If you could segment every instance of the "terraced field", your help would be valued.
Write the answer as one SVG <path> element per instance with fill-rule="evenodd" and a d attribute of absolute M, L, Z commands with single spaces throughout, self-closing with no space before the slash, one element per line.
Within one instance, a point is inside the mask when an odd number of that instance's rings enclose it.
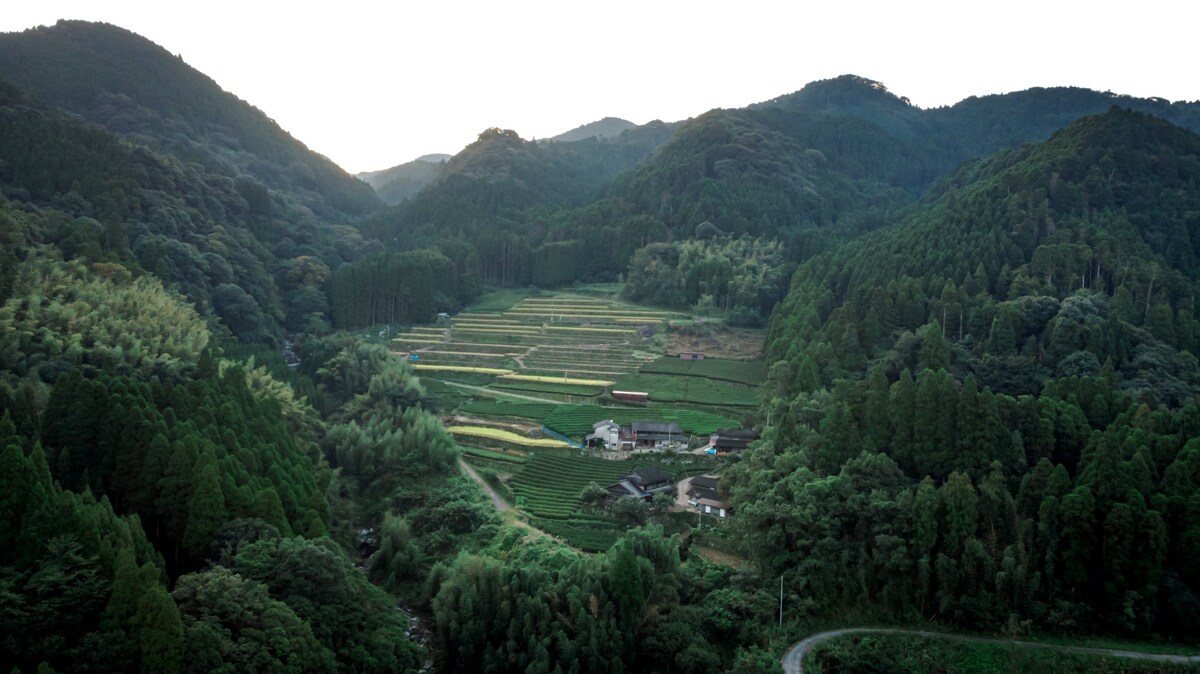
<path fill-rule="evenodd" d="M 708 358 L 701 360 L 685 360 L 675 357 L 664 357 L 641 366 L 639 372 L 645 374 L 662 374 L 677 375 L 732 382 L 750 386 L 760 386 L 766 379 L 766 364 L 763 360 L 743 361 Z"/>
<path fill-rule="evenodd" d="M 450 429 L 462 445 L 465 459 L 511 477 L 508 486 L 532 524 L 586 551 L 606 550 L 623 531 L 609 516 L 580 512 L 579 493 L 590 482 L 608 485 L 638 466 L 654 465 L 654 460 L 612 461 L 581 455 L 559 439 L 525 437 L 490 425 L 535 424 L 577 442 L 590 432 L 594 422 L 610 418 L 623 425 L 635 420 L 675 421 L 686 434 L 703 437 L 719 429 L 740 426 L 739 420 L 757 403 L 757 387 L 765 377 L 763 363 L 719 360 L 687 361 L 661 356 L 667 322 L 683 315 L 635 306 L 599 297 L 528 295 L 505 291 L 452 318 L 447 325 L 416 328 L 401 334 L 394 342 L 395 348 L 420 359 L 413 363 L 441 411 L 461 415 Z M 597 404 L 612 389 L 647 391 L 652 403 L 639 405 Z M 675 460 L 698 462 L 711 469 L 706 457 L 679 455 Z M 662 467 L 673 473 L 694 468 L 674 464 Z M 453 385 L 444 382 L 462 382 L 483 390 Z M 693 410 L 686 405 L 700 405 L 712 411 Z"/>
<path fill-rule="evenodd" d="M 579 515 L 580 495 L 583 488 L 593 481 L 603 485 L 612 483 L 632 470 L 635 466 L 631 462 L 615 461 L 579 456 L 564 456 L 541 453 L 533 456 L 512 479 L 510 485 L 515 495 L 523 500 L 523 507 L 536 517 L 563 520 Z"/>
<path fill-rule="evenodd" d="M 636 391 L 648 393 L 651 401 L 660 402 L 684 402 L 722 407 L 751 407 L 758 404 L 758 389 L 724 382 L 714 381 L 700 377 L 654 374 L 629 374 L 621 377 L 614 383 L 613 388 L 624 391 Z"/>
<path fill-rule="evenodd" d="M 569 438 L 581 438 L 592 431 L 592 423 L 610 418 L 622 426 L 635 420 L 652 421 L 675 421 L 685 433 L 702 436 L 720 429 L 737 427 L 738 421 L 718 415 L 700 411 L 659 407 L 638 408 L 567 404 L 558 406 L 543 420 L 546 427 Z"/>
<path fill-rule="evenodd" d="M 514 495 L 522 498 L 523 507 L 533 516 L 550 520 L 558 520 L 578 526 L 588 523 L 612 523 L 609 519 L 580 512 L 580 492 L 591 482 L 606 486 L 629 474 L 636 468 L 644 466 L 655 466 L 673 475 L 681 473 L 696 474 L 707 469 L 711 464 L 698 458 L 691 466 L 666 465 L 651 461 L 617 461 L 544 452 L 539 452 L 530 457 L 510 482 Z"/>

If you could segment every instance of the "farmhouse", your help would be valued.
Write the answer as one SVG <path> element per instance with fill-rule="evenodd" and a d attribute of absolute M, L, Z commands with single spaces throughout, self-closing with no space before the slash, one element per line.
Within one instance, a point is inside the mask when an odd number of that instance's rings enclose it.
<path fill-rule="evenodd" d="M 656 493 L 674 493 L 675 486 L 670 475 L 661 469 L 650 467 L 637 467 L 633 472 L 607 487 L 607 498 L 611 501 L 626 496 L 630 496 L 649 501 Z"/>
<path fill-rule="evenodd" d="M 715 431 L 710 437 L 710 446 L 718 456 L 733 453 L 738 453 L 760 437 L 758 433 L 752 429 L 733 428 Z"/>
<path fill-rule="evenodd" d="M 680 352 L 678 356 L 680 360 L 702 360 L 705 358 L 705 354 L 701 352 Z"/>
<path fill-rule="evenodd" d="M 632 421 L 630 428 L 634 450 L 661 450 L 687 447 L 687 436 L 675 422 Z"/>
<path fill-rule="evenodd" d="M 689 504 L 697 508 L 700 512 L 724 518 L 731 514 L 731 507 L 726 498 L 721 496 L 717 489 L 717 476 L 712 475 L 696 476 L 691 479 L 687 493 Z"/>
<path fill-rule="evenodd" d="M 584 444 L 590 447 L 600 445 L 608 449 L 616 449 L 620 447 L 621 436 L 622 428 L 613 420 L 609 419 L 596 422 L 592 425 L 594 432 L 586 436 Z"/>

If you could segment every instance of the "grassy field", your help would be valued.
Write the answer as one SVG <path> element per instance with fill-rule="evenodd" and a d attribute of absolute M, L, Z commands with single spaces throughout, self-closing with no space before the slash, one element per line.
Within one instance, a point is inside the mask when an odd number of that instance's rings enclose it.
<path fill-rule="evenodd" d="M 558 405 L 544 421 L 546 427 L 570 438 L 581 438 L 592 431 L 592 423 L 611 418 L 619 424 L 627 424 L 634 420 L 655 421 L 675 421 L 685 433 L 697 435 L 706 435 L 723 428 L 737 427 L 738 423 L 732 419 L 705 412 L 658 407 L 648 408 L 626 407 L 609 407 L 593 405 Z"/>
<path fill-rule="evenodd" d="M 525 391 L 535 393 L 547 393 L 585 397 L 597 397 L 605 390 L 601 387 L 570 384 L 564 384 L 556 381 L 552 382 L 514 380 L 502 377 L 490 385 L 491 388 L 508 390 Z"/>
<path fill-rule="evenodd" d="M 464 312 L 479 312 L 502 311 L 510 308 L 530 295 L 530 290 L 522 288 L 514 288 L 512 289 L 500 289 L 484 294 L 464 309 Z"/>

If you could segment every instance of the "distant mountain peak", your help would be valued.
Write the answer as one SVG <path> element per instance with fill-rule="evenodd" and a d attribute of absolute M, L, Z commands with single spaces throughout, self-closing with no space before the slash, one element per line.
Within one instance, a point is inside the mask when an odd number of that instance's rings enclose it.
<path fill-rule="evenodd" d="M 752 106 L 752 108 L 774 107 L 797 108 L 807 108 L 817 111 L 833 111 L 850 106 L 860 106 L 867 104 L 901 107 L 910 107 L 911 103 L 907 97 L 898 96 L 890 91 L 882 82 L 857 75 L 847 74 L 833 78 L 809 83 L 799 90 Z"/>
<path fill-rule="evenodd" d="M 615 117 L 605 117 L 599 120 L 585 124 L 553 137 L 547 140 L 558 142 L 573 142 L 590 138 L 611 138 L 619 135 L 628 129 L 637 128 L 636 124 L 627 120 Z"/>

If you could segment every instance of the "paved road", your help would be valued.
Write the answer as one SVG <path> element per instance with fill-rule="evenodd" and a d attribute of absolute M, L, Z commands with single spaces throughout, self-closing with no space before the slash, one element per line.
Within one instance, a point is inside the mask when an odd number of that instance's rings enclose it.
<path fill-rule="evenodd" d="M 816 645 L 827 640 L 851 634 L 898 634 L 921 637 L 942 638 L 960 642 L 979 643 L 1051 650 L 1063 652 L 1125 658 L 1146 661 L 1180 664 L 1200 664 L 1200 656 L 1148 653 L 1110 649 L 1068 646 L 963 635 L 924 631 L 887 628 L 847 628 L 817 633 L 810 636 L 792 646 L 783 657 L 781 663 L 786 674 L 803 674 L 803 660 L 807 652 Z"/>

